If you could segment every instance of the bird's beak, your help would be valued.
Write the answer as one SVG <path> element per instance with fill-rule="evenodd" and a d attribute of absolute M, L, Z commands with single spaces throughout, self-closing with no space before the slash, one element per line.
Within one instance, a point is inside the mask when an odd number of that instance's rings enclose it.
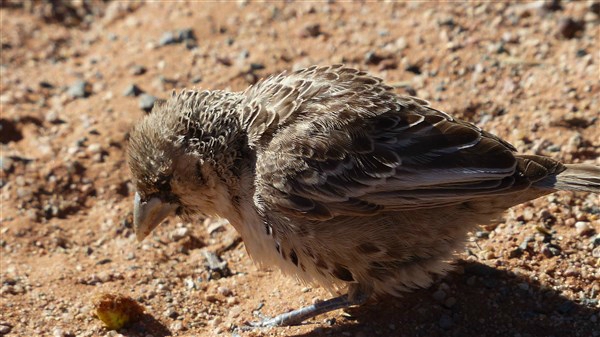
<path fill-rule="evenodd" d="M 154 197 L 146 201 L 142 201 L 140 195 L 136 191 L 134 202 L 134 228 L 138 242 L 141 241 L 168 216 L 176 210 L 178 206 L 174 204 L 166 203 L 162 202 L 159 198 Z"/>

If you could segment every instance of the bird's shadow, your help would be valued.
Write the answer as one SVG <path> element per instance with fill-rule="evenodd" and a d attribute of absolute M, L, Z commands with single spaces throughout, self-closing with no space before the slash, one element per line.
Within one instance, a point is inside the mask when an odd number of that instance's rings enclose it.
<path fill-rule="evenodd" d="M 371 302 L 361 307 L 349 310 L 352 318 L 340 318 L 329 327 L 318 327 L 309 333 L 294 335 L 298 337 L 343 336 L 403 336 L 412 337 L 425 336 L 429 337 L 442 336 L 486 337 L 497 336 L 594 336 L 599 325 L 600 313 L 596 299 L 586 299 L 587 304 L 575 302 L 560 295 L 554 290 L 531 280 L 520 277 L 511 272 L 496 269 L 480 263 L 461 261 L 457 272 L 452 272 L 428 289 L 423 289 L 407 294 L 401 298 L 386 298 Z"/>

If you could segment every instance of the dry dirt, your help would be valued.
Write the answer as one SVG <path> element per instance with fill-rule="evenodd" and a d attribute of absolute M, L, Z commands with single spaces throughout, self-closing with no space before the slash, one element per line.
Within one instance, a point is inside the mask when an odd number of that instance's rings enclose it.
<path fill-rule="evenodd" d="M 421 96 L 442 110 L 475 123 L 513 143 L 521 152 L 542 154 L 566 161 L 600 164 L 600 78 L 599 5 L 586 1 L 543 4 L 335 3 L 178 3 L 168 2 L 137 4 L 75 2 L 69 6 L 1 1 L 1 212 L 0 335 L 15 336 L 408 336 L 600 336 L 600 203 L 596 194 L 557 193 L 511 209 L 497 226 L 488 225 L 473 233 L 465 251 L 457 253 L 456 270 L 429 287 L 397 299 L 389 298 L 343 313 L 339 311 L 320 316 L 301 326 L 247 331 L 237 328 L 248 322 L 327 298 L 329 293 L 282 276 L 279 271 L 260 271 L 253 265 L 235 231 L 224 221 L 212 220 L 196 223 L 166 222 L 140 245 L 131 230 L 132 188 L 125 160 L 128 130 L 143 114 L 137 89 L 155 97 L 167 97 L 172 89 L 187 87 L 240 90 L 270 74 L 315 64 L 346 63 L 384 78 L 397 92 Z M 135 298 L 147 311 L 142 320 L 124 329 L 108 332 L 92 314 L 92 297 L 99 292 L 121 293 Z M 216 254 L 224 263 L 207 266 L 207 253 Z"/>

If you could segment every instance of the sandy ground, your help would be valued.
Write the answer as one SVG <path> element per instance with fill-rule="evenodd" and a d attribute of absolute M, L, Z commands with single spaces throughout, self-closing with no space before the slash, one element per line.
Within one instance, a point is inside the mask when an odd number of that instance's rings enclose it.
<path fill-rule="evenodd" d="M 399 299 L 389 298 L 355 309 L 320 316 L 301 326 L 246 331 L 238 328 L 246 323 L 330 297 L 326 291 L 283 276 L 276 270 L 258 270 L 250 260 L 236 232 L 224 221 L 208 219 L 202 223 L 165 222 L 148 240 L 138 245 L 131 229 L 133 192 L 125 159 L 128 130 L 144 113 L 139 104 L 184 87 L 241 90 L 269 74 L 316 64 L 346 63 L 384 78 L 398 93 L 418 95 L 442 110 L 468 120 L 512 142 L 521 152 L 542 154 L 569 162 L 599 163 L 600 55 L 598 4 L 587 1 L 553 4 L 323 3 L 268 4 L 236 3 L 123 3 L 66 6 L 30 5 L 1 1 L 1 212 L 0 335 L 15 336 L 446 336 L 600 336 L 600 203 L 597 195 L 558 193 L 511 209 L 498 225 L 486 225 L 472 235 L 465 251 L 457 252 L 456 270 L 426 289 L 418 290 Z M 92 297 L 100 292 L 119 293 L 135 298 L 147 311 L 142 320 L 120 331 L 108 331 L 92 315 Z M 207 253 L 222 259 L 221 266 L 207 265 Z"/>

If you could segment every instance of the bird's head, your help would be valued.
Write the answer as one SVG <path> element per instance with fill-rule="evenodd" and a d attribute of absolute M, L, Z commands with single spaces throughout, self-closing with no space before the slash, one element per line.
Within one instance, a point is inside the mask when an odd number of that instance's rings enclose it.
<path fill-rule="evenodd" d="M 136 190 L 134 204 L 134 228 L 137 238 L 141 241 L 168 216 L 176 214 L 188 220 L 197 215 L 223 215 L 224 208 L 231 203 L 232 191 L 236 186 L 236 182 L 243 141 L 238 119 L 235 110 L 239 101 L 233 93 L 202 91 L 204 92 L 184 91 L 166 100 L 158 100 L 151 113 L 138 123 L 133 129 L 130 135 L 128 153 L 128 163 Z"/>

